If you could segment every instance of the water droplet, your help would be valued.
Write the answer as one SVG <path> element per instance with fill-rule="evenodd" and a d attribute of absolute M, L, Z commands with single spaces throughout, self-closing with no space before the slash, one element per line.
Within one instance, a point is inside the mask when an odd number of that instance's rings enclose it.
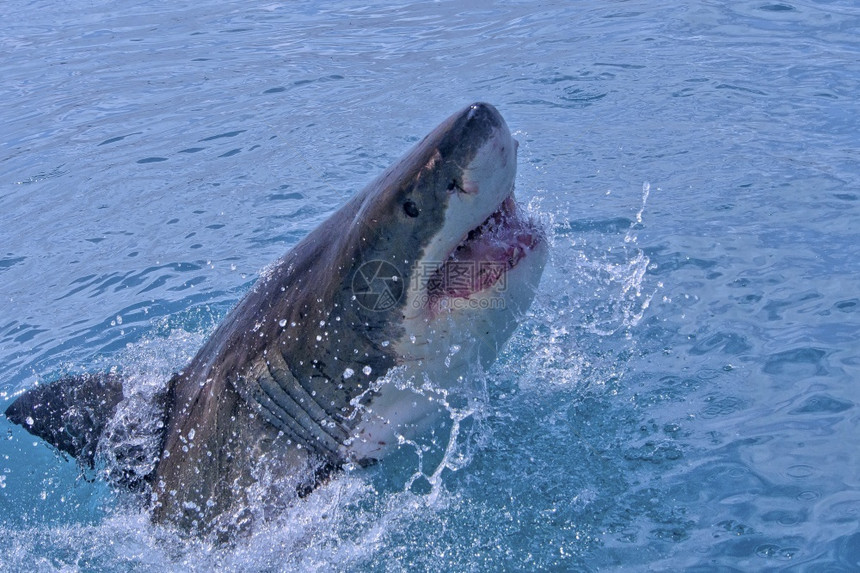
<path fill-rule="evenodd" d="M 354 370 L 350 368 L 346 368 L 344 371 L 343 376 L 344 379 L 348 379 L 354 375 Z"/>
<path fill-rule="evenodd" d="M 368 376 L 371 374 L 372 370 L 370 366 L 364 366 L 362 370 L 363 373 Z"/>

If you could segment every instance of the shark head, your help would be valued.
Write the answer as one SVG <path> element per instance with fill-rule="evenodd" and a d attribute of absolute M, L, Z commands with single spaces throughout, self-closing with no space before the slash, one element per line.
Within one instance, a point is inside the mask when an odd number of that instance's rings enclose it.
<path fill-rule="evenodd" d="M 378 328 L 367 330 L 381 349 L 387 349 L 400 378 L 409 377 L 425 387 L 427 382 L 444 393 L 480 364 L 484 369 L 492 363 L 533 300 L 548 252 L 543 229 L 520 210 L 514 196 L 517 144 L 500 113 L 490 104 L 476 103 L 451 116 L 367 188 L 373 191 L 363 199 L 355 227 L 365 248 L 355 257 L 360 263 L 352 276 L 353 297 L 367 325 L 379 324 Z M 427 425 L 438 412 L 437 406 L 415 395 L 414 389 L 388 383 L 366 392 L 362 398 L 362 422 L 357 425 L 350 446 L 350 457 L 379 458 L 407 429 Z"/>

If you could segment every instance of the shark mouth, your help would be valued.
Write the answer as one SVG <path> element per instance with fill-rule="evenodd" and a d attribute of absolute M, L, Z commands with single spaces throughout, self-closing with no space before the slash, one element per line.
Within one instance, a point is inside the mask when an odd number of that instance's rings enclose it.
<path fill-rule="evenodd" d="M 434 271 L 427 283 L 428 296 L 431 307 L 436 307 L 443 298 L 467 298 L 501 283 L 503 287 L 506 273 L 513 268 L 544 239 L 542 229 L 530 218 L 521 216 L 512 192 L 482 224 L 468 232 L 464 239 L 452 251 L 445 262 Z"/>

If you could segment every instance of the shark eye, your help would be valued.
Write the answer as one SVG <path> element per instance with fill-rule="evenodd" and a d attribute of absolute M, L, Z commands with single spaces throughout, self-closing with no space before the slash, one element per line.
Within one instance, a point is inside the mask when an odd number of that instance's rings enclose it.
<path fill-rule="evenodd" d="M 461 184 L 457 179 L 452 179 L 449 183 L 446 190 L 450 193 L 456 192 L 457 193 L 461 193 L 465 192 Z"/>
<path fill-rule="evenodd" d="M 408 217 L 416 218 L 419 214 L 419 210 L 416 204 L 412 201 L 408 201 L 403 204 L 404 211 Z"/>

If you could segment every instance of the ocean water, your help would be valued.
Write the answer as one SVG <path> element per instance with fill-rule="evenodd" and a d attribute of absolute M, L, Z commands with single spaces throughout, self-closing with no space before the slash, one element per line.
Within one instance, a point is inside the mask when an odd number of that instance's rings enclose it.
<path fill-rule="evenodd" d="M 450 409 L 456 435 L 439 460 L 409 453 L 365 471 L 348 472 L 236 546 L 220 547 L 183 539 L 150 523 L 134 504 L 6 420 L 0 421 L 0 569 L 14 571 L 311 571 L 698 571 L 860 571 L 860 103 L 860 7 L 852 1 L 622 2 L 265 2 L 5 1 L 0 44 L 0 406 L 17 392 L 63 374 L 123 367 L 139 385 L 160 385 L 187 360 L 263 270 L 442 119 L 473 100 L 496 104 L 520 142 L 517 197 L 548 229 L 552 251 L 535 304 L 495 366 L 472 380 L 478 391 Z"/>

